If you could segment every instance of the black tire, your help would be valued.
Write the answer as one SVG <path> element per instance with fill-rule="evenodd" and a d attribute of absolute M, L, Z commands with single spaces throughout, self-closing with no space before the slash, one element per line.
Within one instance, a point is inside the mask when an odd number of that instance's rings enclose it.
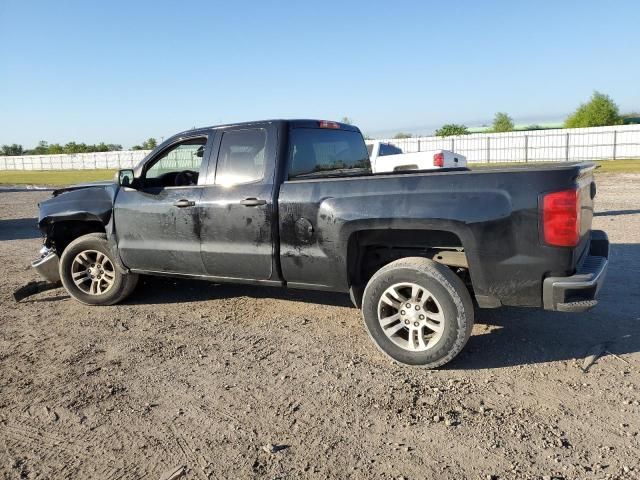
<path fill-rule="evenodd" d="M 474 322 L 474 313 L 472 300 L 467 288 L 460 278 L 447 267 L 427 259 L 419 257 L 408 257 L 393 262 L 378 270 L 369 281 L 364 291 L 362 312 L 365 325 L 370 337 L 381 351 L 393 360 L 401 364 L 429 368 L 436 368 L 445 364 L 454 358 L 462 349 L 470 336 Z M 390 287 L 404 283 L 415 284 L 427 290 L 439 304 L 444 318 L 442 330 L 439 339 L 435 341 L 432 347 L 422 351 L 411 351 L 400 346 L 389 338 L 385 333 L 378 317 L 379 303 L 383 294 Z M 406 333 L 397 333 L 398 337 Z M 408 336 L 410 330 L 405 330 Z M 394 325 L 400 325 L 399 321 Z"/>
<path fill-rule="evenodd" d="M 80 237 L 71 242 L 63 252 L 60 261 L 60 277 L 63 285 L 69 294 L 75 299 L 87 305 L 111 305 L 121 302 L 133 292 L 138 281 L 138 274 L 124 273 L 117 267 L 113 253 L 110 249 L 104 233 L 92 233 Z M 111 286 L 105 289 L 105 293 L 95 293 L 91 294 L 82 290 L 74 281 L 72 276 L 74 259 L 81 253 L 87 251 L 100 252 L 107 258 L 113 268 L 113 278 Z"/>

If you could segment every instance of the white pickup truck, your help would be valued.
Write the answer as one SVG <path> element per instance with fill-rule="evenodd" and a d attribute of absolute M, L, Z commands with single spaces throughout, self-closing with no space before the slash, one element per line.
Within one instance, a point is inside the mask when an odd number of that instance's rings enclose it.
<path fill-rule="evenodd" d="M 408 170 L 427 170 L 441 168 L 445 168 L 466 167 L 467 161 L 465 156 L 446 150 L 440 150 L 424 151 L 412 153 L 405 153 L 398 147 L 386 142 L 376 141 L 366 141 L 368 152 L 373 173 L 384 172 L 390 172 Z"/>

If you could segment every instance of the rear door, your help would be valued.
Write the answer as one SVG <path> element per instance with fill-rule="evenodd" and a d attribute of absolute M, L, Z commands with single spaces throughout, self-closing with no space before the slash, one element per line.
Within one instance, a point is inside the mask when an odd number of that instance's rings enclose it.
<path fill-rule="evenodd" d="M 206 174 L 206 162 L 214 140 L 209 134 L 177 139 L 147 161 L 136 181 L 136 188 L 122 187 L 118 192 L 114 207 L 114 220 L 119 252 L 124 264 L 132 270 L 189 274 L 203 274 L 205 271 L 200 252 L 199 219 L 198 211 Z"/>
<path fill-rule="evenodd" d="M 207 185 L 200 200 L 201 254 L 206 273 L 211 276 L 254 280 L 269 280 L 278 277 L 274 267 L 274 229 L 277 225 L 274 200 L 276 163 L 277 125 L 268 123 L 249 126 L 230 127 L 220 130 L 217 139 L 207 176 Z"/>

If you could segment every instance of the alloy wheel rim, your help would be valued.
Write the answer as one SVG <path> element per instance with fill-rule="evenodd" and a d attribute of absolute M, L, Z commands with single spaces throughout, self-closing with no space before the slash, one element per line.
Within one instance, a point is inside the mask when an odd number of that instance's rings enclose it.
<path fill-rule="evenodd" d="M 112 288 L 115 280 L 115 269 L 113 263 L 108 256 L 101 252 L 94 250 L 85 250 L 76 255 L 71 266 L 71 273 L 72 279 L 75 284 L 82 292 L 93 296 L 106 294 Z"/>
<path fill-rule="evenodd" d="M 441 306 L 437 299 L 425 288 L 414 283 L 405 282 L 392 285 L 385 290 L 379 299 L 377 311 L 379 324 L 386 336 L 397 346 L 407 351 L 414 352 L 421 352 L 433 349 L 443 335 L 445 324 L 445 317 Z"/>

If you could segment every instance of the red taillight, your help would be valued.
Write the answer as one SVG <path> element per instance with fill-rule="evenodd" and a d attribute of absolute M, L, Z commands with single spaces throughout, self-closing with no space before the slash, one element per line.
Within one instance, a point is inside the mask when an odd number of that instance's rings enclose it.
<path fill-rule="evenodd" d="M 578 245 L 580 234 L 580 200 L 578 191 L 573 189 L 550 193 L 544 195 L 542 208 L 544 240 L 546 244 L 557 246 L 565 246 L 572 247 Z"/>
<path fill-rule="evenodd" d="M 444 154 L 441 152 L 433 154 L 433 163 L 434 167 L 444 167 Z"/>
<path fill-rule="evenodd" d="M 319 127 L 322 128 L 336 129 L 340 129 L 340 125 L 336 122 L 323 120 L 319 122 Z"/>

